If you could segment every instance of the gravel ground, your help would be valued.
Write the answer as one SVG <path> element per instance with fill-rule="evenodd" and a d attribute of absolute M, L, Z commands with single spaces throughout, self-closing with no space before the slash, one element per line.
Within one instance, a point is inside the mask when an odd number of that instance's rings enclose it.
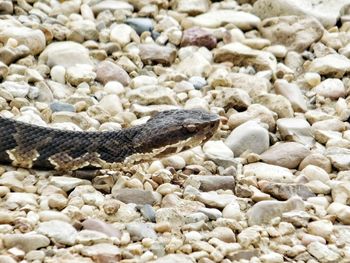
<path fill-rule="evenodd" d="M 53 262 L 74 263 L 141 262 L 174 263 L 249 262 L 257 263 L 302 262 L 350 262 L 350 126 L 349 122 L 350 110 L 350 1 L 278 0 L 232 0 L 211 2 L 207 0 L 133 0 L 125 1 L 103 0 L 21 0 L 13 1 L 1 0 L 0 5 L 0 116 L 44 126 L 73 130 L 97 131 L 116 130 L 146 122 L 150 115 L 158 111 L 180 108 L 190 109 L 197 108 L 219 114 L 222 121 L 220 129 L 211 140 L 203 145 L 182 153 L 136 167 L 130 172 L 112 171 L 91 181 L 67 176 L 59 176 L 51 171 L 39 171 L 0 166 L 0 262 Z"/>

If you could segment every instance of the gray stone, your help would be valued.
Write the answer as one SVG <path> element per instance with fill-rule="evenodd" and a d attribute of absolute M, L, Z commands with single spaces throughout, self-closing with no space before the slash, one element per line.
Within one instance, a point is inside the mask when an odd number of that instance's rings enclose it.
<path fill-rule="evenodd" d="M 147 18 L 144 18 L 136 17 L 134 18 L 129 18 L 124 21 L 124 23 L 128 24 L 130 26 L 140 35 L 144 32 L 147 31 L 152 32 L 153 30 L 153 22 L 151 19 Z"/>
<path fill-rule="evenodd" d="M 57 101 L 58 102 L 54 102 L 50 104 L 50 108 L 52 111 L 53 112 L 67 111 L 71 112 L 75 112 L 75 107 L 72 105 L 71 104 Z"/>
<path fill-rule="evenodd" d="M 156 200 L 155 195 L 156 194 L 151 191 L 143 190 L 139 189 L 123 188 L 125 189 L 120 189 L 118 190 L 114 193 L 112 192 L 114 198 L 115 198 L 125 203 L 133 203 L 141 205 L 147 204 L 152 205 L 157 202 L 157 198 Z"/>
<path fill-rule="evenodd" d="M 235 181 L 233 177 L 229 176 L 212 176 L 192 175 L 185 181 L 184 186 L 190 185 L 200 190 L 205 192 L 214 191 L 222 189 L 223 190 L 234 190 L 235 186 Z"/>

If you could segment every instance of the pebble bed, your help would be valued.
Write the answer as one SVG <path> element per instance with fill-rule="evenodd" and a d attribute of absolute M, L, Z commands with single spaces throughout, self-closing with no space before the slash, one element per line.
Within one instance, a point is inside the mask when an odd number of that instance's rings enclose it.
<path fill-rule="evenodd" d="M 135 0 L 123 1 L 101 0 L 19 0 L 15 1 L 1 0 L 0 5 L 0 116 L 40 125 L 63 129 L 93 131 L 117 130 L 146 122 L 150 115 L 158 111 L 180 108 L 199 108 L 221 115 L 221 128 L 210 141 L 189 151 L 139 166 L 130 172 L 112 171 L 91 181 L 67 176 L 57 176 L 53 171 L 38 171 L 0 165 L 0 262 L 47 262 L 74 263 L 141 262 L 174 263 L 251 262 L 255 263 L 304 262 L 313 263 L 350 262 L 350 89 L 350 1 L 276 0 L 232 0 L 211 2 L 207 0 Z"/>

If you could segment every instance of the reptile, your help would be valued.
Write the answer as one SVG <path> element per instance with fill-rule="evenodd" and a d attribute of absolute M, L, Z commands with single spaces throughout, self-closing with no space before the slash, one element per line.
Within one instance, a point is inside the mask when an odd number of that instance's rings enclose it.
<path fill-rule="evenodd" d="M 74 171 L 88 169 L 110 169 L 115 170 L 142 162 L 146 162 L 185 150 L 201 144 L 210 139 L 218 128 L 220 120 L 218 115 L 205 112 L 201 110 L 185 110 L 181 109 L 160 112 L 151 117 L 146 123 L 116 131 L 95 132 L 62 130 L 25 123 L 9 118 L 0 117 L 0 162 L 6 164 L 19 167 L 64 171 Z"/>

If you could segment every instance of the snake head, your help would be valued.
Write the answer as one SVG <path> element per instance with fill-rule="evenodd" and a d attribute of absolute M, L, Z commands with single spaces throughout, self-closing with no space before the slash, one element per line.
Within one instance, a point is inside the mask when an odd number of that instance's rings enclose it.
<path fill-rule="evenodd" d="M 186 150 L 201 144 L 211 138 L 218 128 L 220 123 L 220 119 L 218 115 L 209 113 L 202 110 L 195 110 L 172 110 L 160 112 L 155 115 L 146 122 L 145 124 L 138 126 L 138 131 L 136 135 L 133 139 L 133 143 L 136 147 L 135 152 L 138 153 L 134 156 L 130 156 L 128 160 L 132 159 L 136 162 L 140 160 L 150 160 L 162 157 L 185 150 Z"/>

